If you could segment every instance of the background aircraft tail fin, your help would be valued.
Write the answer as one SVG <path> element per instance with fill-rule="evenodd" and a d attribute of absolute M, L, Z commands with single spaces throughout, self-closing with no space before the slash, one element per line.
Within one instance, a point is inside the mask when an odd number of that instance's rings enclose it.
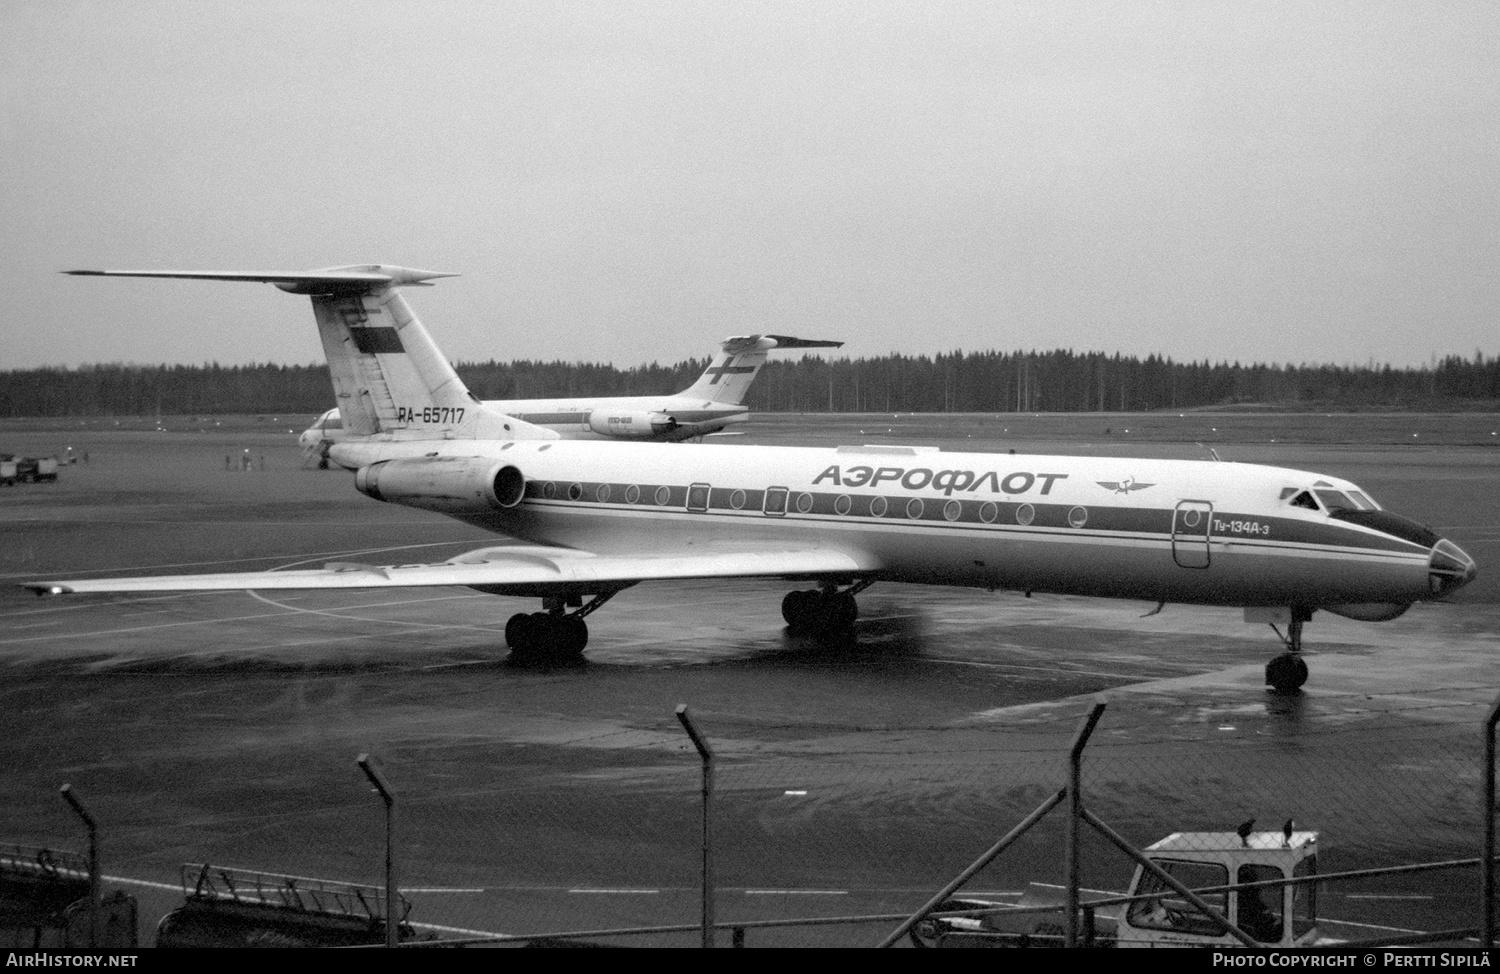
<path fill-rule="evenodd" d="M 842 342 L 803 339 L 787 336 L 756 335 L 726 338 L 721 344 L 721 351 L 711 359 L 710 365 L 694 385 L 679 395 L 728 404 L 741 404 L 758 372 L 765 363 L 768 351 L 775 348 L 807 348 L 842 347 Z"/>
<path fill-rule="evenodd" d="M 457 275 L 385 265 L 358 265 L 305 272 L 177 271 L 69 271 L 70 274 L 266 282 L 288 292 L 310 295 L 345 432 L 356 437 L 381 433 L 414 438 L 553 439 L 558 434 L 487 409 L 468 390 L 398 291 L 403 286 L 430 286 L 429 280 Z"/>

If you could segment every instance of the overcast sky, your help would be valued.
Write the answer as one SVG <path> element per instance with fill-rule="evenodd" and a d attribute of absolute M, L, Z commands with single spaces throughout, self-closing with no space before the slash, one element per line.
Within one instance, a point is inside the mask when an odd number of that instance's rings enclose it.
<path fill-rule="evenodd" d="M 7 0 L 0 4 L 0 283 L 7 298 L 0 368 L 96 363 L 321 362 L 308 302 L 265 285 L 65 278 L 64 268 L 300 269 L 379 261 L 463 274 L 406 295 L 450 359 L 578 359 L 628 365 L 706 355 L 723 336 L 763 332 L 845 340 L 848 355 L 1062 347 L 1184 360 L 1423 364 L 1433 355 L 1500 352 L 1500 4 L 1433 0 L 1102 2 L 503 2 Z"/>

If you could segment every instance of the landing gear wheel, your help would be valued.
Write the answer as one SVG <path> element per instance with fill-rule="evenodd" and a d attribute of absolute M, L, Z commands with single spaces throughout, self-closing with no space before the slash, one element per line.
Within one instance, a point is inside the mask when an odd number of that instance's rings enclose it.
<path fill-rule="evenodd" d="M 852 628 L 858 617 L 858 605 L 855 597 L 847 592 L 836 592 L 825 598 L 825 613 L 830 632 L 840 632 Z"/>
<path fill-rule="evenodd" d="M 559 615 L 540 612 L 512 616 L 505 628 L 505 639 L 516 662 L 555 662 L 578 661 L 588 640 L 587 626 L 583 619 L 573 615 Z"/>
<path fill-rule="evenodd" d="M 814 589 L 789 592 L 783 599 L 782 613 L 793 635 L 810 635 L 825 638 L 845 632 L 853 626 L 858 617 L 858 606 L 853 594 L 847 591 L 820 592 Z"/>
<path fill-rule="evenodd" d="M 802 634 L 812 630 L 821 599 L 820 592 L 809 590 L 790 591 L 783 599 L 782 608 L 783 617 L 794 634 Z"/>
<path fill-rule="evenodd" d="M 505 640 L 508 647 L 513 651 L 520 651 L 524 645 L 529 642 L 532 629 L 532 616 L 523 613 L 519 613 L 512 616 L 507 622 L 505 629 Z"/>
<path fill-rule="evenodd" d="M 1269 661 L 1265 668 L 1265 683 L 1278 692 L 1289 693 L 1300 689 L 1308 678 L 1309 672 L 1305 661 L 1298 655 L 1291 653 L 1285 653 Z"/>
<path fill-rule="evenodd" d="M 560 655 L 567 657 L 577 657 L 581 655 L 588 642 L 588 632 L 587 625 L 583 619 L 575 615 L 566 615 L 555 618 Z"/>

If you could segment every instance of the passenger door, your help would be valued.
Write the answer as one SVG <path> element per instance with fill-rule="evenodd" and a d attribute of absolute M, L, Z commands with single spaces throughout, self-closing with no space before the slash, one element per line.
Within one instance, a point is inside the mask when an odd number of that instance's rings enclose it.
<path fill-rule="evenodd" d="M 1212 502 L 1194 500 L 1182 500 L 1174 511 L 1172 534 L 1173 557 L 1176 563 L 1183 568 L 1203 569 L 1209 567 L 1210 559 L 1209 541 L 1212 518 Z"/>

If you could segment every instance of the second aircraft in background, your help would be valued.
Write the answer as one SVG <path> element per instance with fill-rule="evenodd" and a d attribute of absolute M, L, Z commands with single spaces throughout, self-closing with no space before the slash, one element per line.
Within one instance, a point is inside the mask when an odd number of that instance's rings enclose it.
<path fill-rule="evenodd" d="M 611 439 L 662 442 L 674 442 L 700 437 L 746 419 L 749 411 L 743 400 L 771 349 L 837 348 L 844 343 L 776 335 L 753 335 L 726 338 L 702 375 L 690 388 L 672 395 L 538 399 L 487 400 L 484 405 L 525 422 L 557 431 L 562 439 Z M 306 457 L 318 460 L 320 467 L 328 467 L 330 447 L 348 438 L 339 409 L 326 411 L 298 438 Z"/>

